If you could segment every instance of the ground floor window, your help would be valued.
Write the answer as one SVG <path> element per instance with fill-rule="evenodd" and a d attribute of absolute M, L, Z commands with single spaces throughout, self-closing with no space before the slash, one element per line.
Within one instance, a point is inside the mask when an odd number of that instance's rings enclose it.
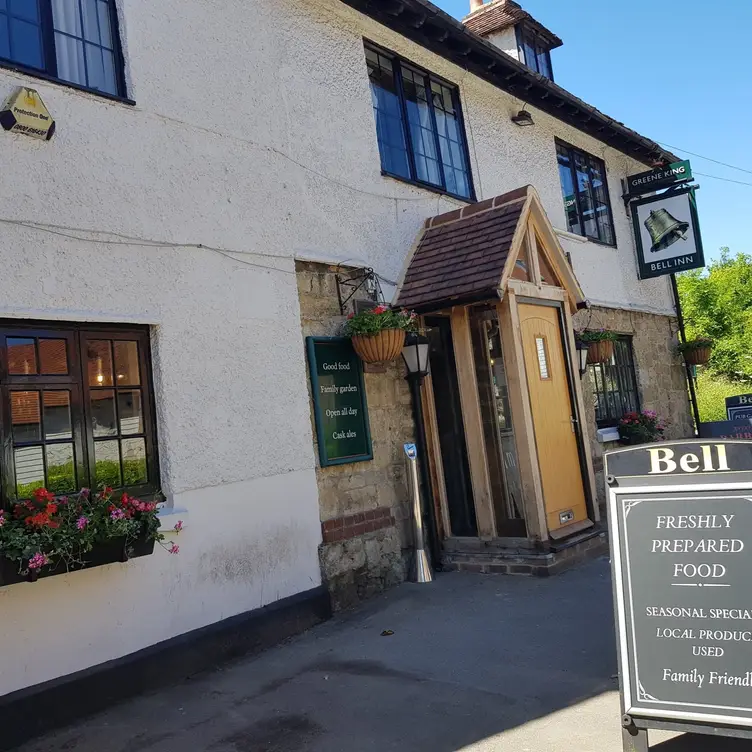
<path fill-rule="evenodd" d="M 7 320 L 0 322 L 0 396 L 2 403 L 0 423 L 2 487 L 2 502 L 29 498 L 37 488 L 45 487 L 57 495 L 75 492 L 83 487 L 98 489 L 108 486 L 141 495 L 157 492 L 159 487 L 148 329 L 68 324 L 53 327 L 46 323 L 37 326 Z"/>
<path fill-rule="evenodd" d="M 595 414 L 598 427 L 604 428 L 618 425 L 620 418 L 627 412 L 638 411 L 640 407 L 635 372 L 632 338 L 628 336 L 622 336 L 614 342 L 614 354 L 610 362 L 589 365 L 590 378 L 593 386 Z"/>

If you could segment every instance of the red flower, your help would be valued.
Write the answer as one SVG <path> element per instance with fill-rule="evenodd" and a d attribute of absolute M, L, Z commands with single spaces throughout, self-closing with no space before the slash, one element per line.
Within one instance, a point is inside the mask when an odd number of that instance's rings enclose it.
<path fill-rule="evenodd" d="M 355 312 L 352 312 L 348 314 L 347 318 L 348 320 L 353 318 L 355 314 L 353 313 Z"/>
<path fill-rule="evenodd" d="M 381 314 L 385 313 L 388 309 L 385 305 L 378 305 L 373 309 L 372 313 L 375 314 Z"/>

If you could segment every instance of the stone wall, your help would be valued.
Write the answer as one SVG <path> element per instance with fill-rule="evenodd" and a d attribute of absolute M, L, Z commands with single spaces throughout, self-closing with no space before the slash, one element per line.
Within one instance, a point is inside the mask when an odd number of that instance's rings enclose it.
<path fill-rule="evenodd" d="M 409 391 L 404 376 L 404 367 L 401 360 L 385 366 L 365 366 L 365 385 L 374 457 L 372 461 L 321 468 L 318 462 L 318 449 L 316 445 L 317 466 L 316 471 L 323 542 L 319 552 L 323 578 L 329 588 L 334 609 L 343 608 L 405 580 L 407 556 L 412 541 L 409 520 L 408 494 L 402 444 L 413 439 L 414 429 Z M 335 275 L 338 267 L 308 262 L 296 262 L 303 337 L 338 335 L 344 318 L 340 312 Z M 311 400 L 312 438 L 316 444 L 313 404 Z M 370 300 L 363 289 L 355 294 L 355 299 Z"/>
<path fill-rule="evenodd" d="M 589 310 L 580 312 L 574 317 L 575 330 L 604 328 L 632 337 L 637 384 L 641 410 L 653 410 L 667 421 L 666 438 L 673 439 L 693 437 L 693 425 L 686 381 L 686 371 L 683 360 L 676 350 L 678 326 L 676 318 L 627 310 L 595 307 Z M 603 452 L 618 447 L 616 443 L 602 443 L 598 441 L 594 407 L 594 393 L 591 378 L 586 374 L 583 378 L 583 394 L 588 415 L 593 459 L 599 503 L 605 504 L 605 494 L 603 472 Z"/>

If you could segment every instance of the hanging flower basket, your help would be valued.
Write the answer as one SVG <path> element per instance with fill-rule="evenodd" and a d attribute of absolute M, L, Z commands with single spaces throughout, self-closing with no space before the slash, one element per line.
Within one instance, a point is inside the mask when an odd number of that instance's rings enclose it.
<path fill-rule="evenodd" d="M 618 337 L 618 333 L 603 329 L 597 330 L 588 330 L 577 333 L 580 341 L 587 345 L 588 351 L 587 360 L 587 364 L 605 363 L 610 361 L 614 354 L 614 342 Z"/>
<path fill-rule="evenodd" d="M 614 344 L 612 340 L 602 340 L 600 341 L 587 343 L 588 345 L 588 351 L 587 362 L 590 364 L 611 362 L 614 352 Z"/>
<path fill-rule="evenodd" d="M 374 363 L 389 362 L 399 357 L 404 346 L 406 330 L 400 329 L 386 329 L 372 335 L 356 335 L 352 337 L 353 348 L 360 358 L 367 363 Z"/>
<path fill-rule="evenodd" d="M 708 363 L 711 357 L 713 344 L 712 340 L 705 338 L 699 338 L 679 344 L 679 352 L 683 355 L 686 363 L 690 365 L 704 365 Z"/>
<path fill-rule="evenodd" d="M 383 363 L 392 361 L 399 357 L 404 347 L 406 332 L 415 330 L 416 314 L 405 310 L 397 311 L 389 309 L 382 304 L 371 310 L 350 315 L 344 326 L 345 335 L 350 336 L 355 351 L 365 363 Z"/>

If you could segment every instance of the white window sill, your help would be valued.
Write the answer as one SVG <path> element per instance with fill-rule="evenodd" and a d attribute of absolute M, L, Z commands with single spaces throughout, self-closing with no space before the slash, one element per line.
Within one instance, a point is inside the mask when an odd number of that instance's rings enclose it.
<path fill-rule="evenodd" d="M 580 243 L 588 243 L 589 239 L 581 235 L 573 233 L 560 229 L 556 228 L 555 233 L 559 236 L 568 240 L 574 241 Z"/>
<path fill-rule="evenodd" d="M 597 440 L 602 443 L 605 443 L 619 441 L 620 438 L 618 428 L 614 427 L 598 429 L 596 433 Z"/>

